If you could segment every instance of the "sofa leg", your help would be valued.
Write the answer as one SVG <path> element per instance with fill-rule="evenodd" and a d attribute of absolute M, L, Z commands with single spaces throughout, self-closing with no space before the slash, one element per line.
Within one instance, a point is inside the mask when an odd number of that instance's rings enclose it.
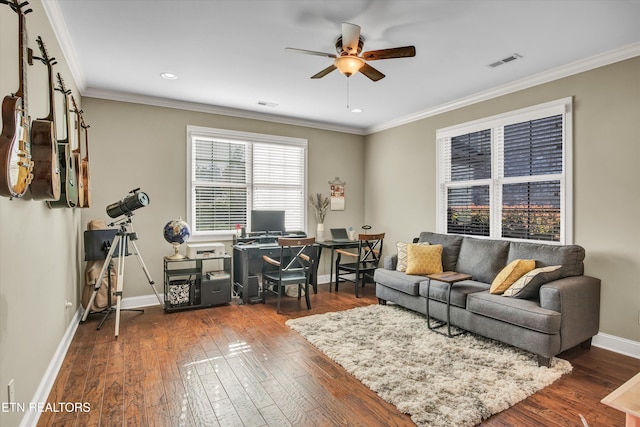
<path fill-rule="evenodd" d="M 379 298 L 378 299 L 378 303 L 381 305 L 386 305 L 387 301 L 383 299 Z"/>
<path fill-rule="evenodd" d="M 538 362 L 538 366 L 540 367 L 544 366 L 545 367 L 551 367 L 551 358 L 547 358 L 539 355 L 537 356 Z"/>
<path fill-rule="evenodd" d="M 580 346 L 585 349 L 589 349 L 591 348 L 592 338 L 589 338 L 581 343 Z"/>

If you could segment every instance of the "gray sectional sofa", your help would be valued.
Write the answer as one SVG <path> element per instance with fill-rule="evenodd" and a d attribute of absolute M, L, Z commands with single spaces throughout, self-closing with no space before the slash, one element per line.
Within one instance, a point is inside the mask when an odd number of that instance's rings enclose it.
<path fill-rule="evenodd" d="M 474 238 L 463 236 L 423 232 L 416 241 L 442 245 L 443 270 L 471 274 L 474 278 L 452 285 L 450 313 L 452 325 L 473 333 L 509 344 L 537 354 L 539 365 L 549 366 L 552 357 L 565 350 L 580 344 L 588 348 L 599 328 L 600 280 L 592 277 L 584 276 L 584 249 L 576 245 L 555 245 Z M 408 275 L 396 270 L 397 255 L 384 257 L 384 267 L 375 270 L 376 295 L 382 305 L 388 301 L 426 315 L 427 277 Z M 534 298 L 522 299 L 488 293 L 493 280 L 506 265 L 516 259 L 535 259 L 537 267 L 561 265 L 557 279 L 542 285 Z M 430 316 L 441 321 L 446 320 L 447 284 L 431 280 L 429 300 Z"/>

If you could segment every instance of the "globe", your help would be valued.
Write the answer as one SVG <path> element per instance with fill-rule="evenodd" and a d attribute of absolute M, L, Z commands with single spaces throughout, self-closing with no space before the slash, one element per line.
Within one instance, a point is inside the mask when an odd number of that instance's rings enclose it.
<path fill-rule="evenodd" d="M 164 227 L 163 231 L 164 239 L 169 243 L 173 245 L 174 250 L 174 254 L 166 258 L 172 259 L 181 259 L 186 257 L 178 252 L 180 245 L 188 241 L 191 236 L 191 233 L 189 225 L 181 219 L 169 221 Z"/>

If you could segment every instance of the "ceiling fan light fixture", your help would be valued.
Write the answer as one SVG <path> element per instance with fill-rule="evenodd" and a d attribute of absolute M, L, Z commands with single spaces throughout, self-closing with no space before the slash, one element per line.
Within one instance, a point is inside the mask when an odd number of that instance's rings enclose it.
<path fill-rule="evenodd" d="M 358 72 L 364 65 L 364 60 L 356 56 L 347 55 L 338 57 L 334 60 L 334 64 L 339 71 L 344 75 L 348 77 Z"/>

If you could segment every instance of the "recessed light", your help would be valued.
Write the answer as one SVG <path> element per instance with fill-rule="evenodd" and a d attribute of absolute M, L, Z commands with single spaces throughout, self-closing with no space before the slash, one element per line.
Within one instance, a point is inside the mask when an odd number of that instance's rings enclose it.
<path fill-rule="evenodd" d="M 354 113 L 359 113 L 363 112 L 363 109 L 361 108 L 355 108 L 351 109 L 351 112 Z"/>
<path fill-rule="evenodd" d="M 159 75 L 164 79 L 169 80 L 175 80 L 179 77 L 176 74 L 168 72 L 164 72 Z"/>

